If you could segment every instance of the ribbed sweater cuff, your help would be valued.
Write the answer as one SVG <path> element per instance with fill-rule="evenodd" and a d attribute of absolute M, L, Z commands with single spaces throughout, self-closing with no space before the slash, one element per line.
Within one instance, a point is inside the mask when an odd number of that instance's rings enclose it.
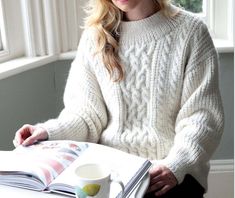
<path fill-rule="evenodd" d="M 47 121 L 43 123 L 39 123 L 36 125 L 43 128 L 47 131 L 49 140 L 55 140 L 72 139 L 77 140 L 78 136 L 78 132 L 79 134 L 79 140 L 85 140 L 87 136 L 87 127 L 84 123 L 84 121 L 82 118 L 78 117 L 75 119 L 71 119 L 66 122 L 61 123 L 56 119 L 52 119 Z"/>
<path fill-rule="evenodd" d="M 53 120 L 48 120 L 47 122 L 43 123 L 39 123 L 35 126 L 43 128 L 47 131 L 48 135 L 48 140 L 55 140 L 57 139 L 56 136 L 61 136 L 58 130 L 59 129 L 58 125 L 55 120 L 51 119 Z M 59 134 L 57 135 L 55 134 Z"/>
<path fill-rule="evenodd" d="M 177 162 L 179 161 L 177 160 L 166 158 L 164 159 L 160 160 L 154 160 L 153 162 L 154 166 L 160 165 L 164 165 L 165 167 L 169 168 L 172 173 L 173 173 L 176 178 L 178 182 L 178 184 L 182 183 L 186 174 L 187 174 L 187 170 L 188 170 L 187 164 Z"/>

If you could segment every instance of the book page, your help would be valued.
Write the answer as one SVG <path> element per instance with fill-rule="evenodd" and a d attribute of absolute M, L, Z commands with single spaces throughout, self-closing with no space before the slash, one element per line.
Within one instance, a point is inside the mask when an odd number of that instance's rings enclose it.
<path fill-rule="evenodd" d="M 46 188 L 46 182 L 41 178 L 39 173 L 37 167 L 35 167 L 35 164 L 32 164 L 32 157 L 31 157 L 20 152 L 8 151 L 0 151 L 0 157 L 1 161 L 0 166 L 0 184 L 4 184 L 6 185 L 20 187 L 29 188 L 33 188 L 40 191 Z"/>
<path fill-rule="evenodd" d="M 88 163 L 97 163 L 109 167 L 112 171 L 112 176 L 115 178 L 120 180 L 126 185 L 135 174 L 146 161 L 146 159 L 131 155 L 116 149 L 109 147 L 96 144 L 89 143 L 88 149 L 69 167 L 59 176 L 50 184 L 49 188 L 52 190 L 60 190 L 69 192 L 74 193 L 74 188 L 77 182 L 77 178 L 75 174 L 75 170 L 77 166 Z M 113 183 L 111 186 L 111 192 L 110 197 L 116 197 L 121 190 L 120 185 Z"/>
<path fill-rule="evenodd" d="M 43 190 L 59 175 L 87 148 L 87 144 L 80 144 L 76 142 L 72 141 L 44 141 L 27 147 L 19 146 L 13 151 L 2 151 L 0 154 L 0 158 L 5 162 L 0 165 L 0 183 L 5 184 L 33 189 L 38 190 Z M 17 185 L 13 180 L 17 181 Z"/>

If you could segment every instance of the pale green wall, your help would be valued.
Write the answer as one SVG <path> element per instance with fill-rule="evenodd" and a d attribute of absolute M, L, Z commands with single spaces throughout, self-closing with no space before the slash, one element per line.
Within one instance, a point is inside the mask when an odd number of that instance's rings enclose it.
<path fill-rule="evenodd" d="M 31 70 L 22 73 L 2 80 L 0 80 L 0 127 L 1 125 L 0 134 L 0 150 L 7 150 L 13 148 L 12 141 L 15 132 L 23 123 L 35 123 L 46 120 L 49 118 L 57 116 L 63 105 L 62 98 L 66 79 L 71 62 L 71 60 L 59 61 Z M 220 54 L 221 67 L 220 68 L 220 82 L 221 92 L 223 100 L 225 112 L 225 131 L 221 143 L 214 156 L 214 159 L 230 159 L 235 155 L 233 154 L 234 138 L 233 134 L 234 128 L 233 119 L 234 121 L 233 108 L 233 92 L 234 88 L 233 77 L 234 68 L 233 63 L 233 53 L 227 54 Z"/>
<path fill-rule="evenodd" d="M 234 158 L 234 55 L 233 53 L 230 53 L 226 54 L 220 54 L 220 87 L 223 103 L 225 114 L 225 124 L 223 137 L 219 147 L 214 155 L 215 160 L 216 159 L 230 159 Z"/>
<path fill-rule="evenodd" d="M 40 120 L 45 120 L 50 117 L 54 116 L 56 107 L 55 106 L 55 101 L 56 94 L 54 78 L 54 64 L 41 67 L 10 77 L 6 79 L 0 80 L 0 149 L 9 149 L 13 148 L 12 141 L 16 129 L 20 127 L 24 123 L 34 123 Z"/>

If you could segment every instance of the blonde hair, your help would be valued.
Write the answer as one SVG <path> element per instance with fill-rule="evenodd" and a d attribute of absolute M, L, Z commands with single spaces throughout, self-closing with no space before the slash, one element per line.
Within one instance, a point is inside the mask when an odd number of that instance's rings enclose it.
<path fill-rule="evenodd" d="M 85 27 L 94 27 L 96 31 L 97 47 L 96 53 L 101 53 L 103 60 L 103 62 L 110 75 L 111 78 L 114 78 L 115 71 L 119 72 L 115 79 L 113 79 L 115 82 L 120 81 L 124 78 L 124 69 L 122 65 L 118 54 L 119 44 L 119 29 L 120 23 L 122 19 L 123 14 L 112 2 L 112 0 L 88 0 L 85 10 L 88 15 L 85 19 Z M 169 15 L 167 8 L 171 0 L 152 0 L 157 2 L 156 4 L 160 5 L 160 9 L 164 11 L 164 14 Z"/>

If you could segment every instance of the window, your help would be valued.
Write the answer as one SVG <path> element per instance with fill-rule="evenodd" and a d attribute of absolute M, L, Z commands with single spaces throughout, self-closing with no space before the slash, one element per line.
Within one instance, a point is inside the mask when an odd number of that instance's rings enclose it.
<path fill-rule="evenodd" d="M 175 0 L 175 4 L 185 8 L 185 9 L 195 13 L 199 13 L 203 12 L 203 0 Z"/>
<path fill-rule="evenodd" d="M 1 41 L 0 60 L 1 62 L 5 61 L 21 56 L 23 56 L 24 52 L 24 38 L 22 24 L 22 13 L 20 9 L 20 1 L 12 0 L 0 0 L 0 27 Z"/>
<path fill-rule="evenodd" d="M 58 56 L 61 53 L 76 50 L 79 41 L 81 20 L 80 19 L 80 0 L 32 0 L 0 0 L 0 62 L 4 62 L 11 59 L 19 57 Z"/>
<path fill-rule="evenodd" d="M 0 0 L 0 53 L 3 52 L 4 49 L 6 49 L 6 45 L 4 46 L 3 42 L 6 40 L 1 36 L 4 35 L 5 37 L 4 26 L 5 28 L 4 22 L 4 18 L 2 4 Z"/>
<path fill-rule="evenodd" d="M 60 53 L 75 51 L 76 50 L 81 32 L 80 28 L 84 14 L 82 10 L 82 4 L 86 3 L 86 1 L 74 0 L 20 0 L 0 0 L 0 63 L 19 57 L 55 56 L 62 54 Z M 233 51 L 233 33 L 232 35 L 233 25 L 232 16 L 233 0 L 172 0 L 177 4 L 193 12 L 201 17 L 207 24 L 217 47 L 225 46 L 225 51 L 228 50 Z"/>
<path fill-rule="evenodd" d="M 174 3 L 183 7 L 187 10 L 193 12 L 204 20 L 205 23 L 207 24 L 211 34 L 215 43 L 216 47 L 218 47 L 221 52 L 233 51 L 233 11 L 232 13 L 233 5 L 233 0 L 222 0 L 224 1 L 218 0 L 174 0 Z"/>
<path fill-rule="evenodd" d="M 1 36 L 1 30 L 0 33 L 0 51 L 4 50 L 3 49 L 2 37 Z"/>
<path fill-rule="evenodd" d="M 6 31 L 5 20 L 6 18 L 4 12 L 3 6 L 3 2 L 1 0 L 0 3 L 0 58 L 5 57 L 6 57 L 6 54 L 7 56 L 9 52 L 8 49 L 8 45 L 6 37 L 6 33 L 5 29 Z"/>

